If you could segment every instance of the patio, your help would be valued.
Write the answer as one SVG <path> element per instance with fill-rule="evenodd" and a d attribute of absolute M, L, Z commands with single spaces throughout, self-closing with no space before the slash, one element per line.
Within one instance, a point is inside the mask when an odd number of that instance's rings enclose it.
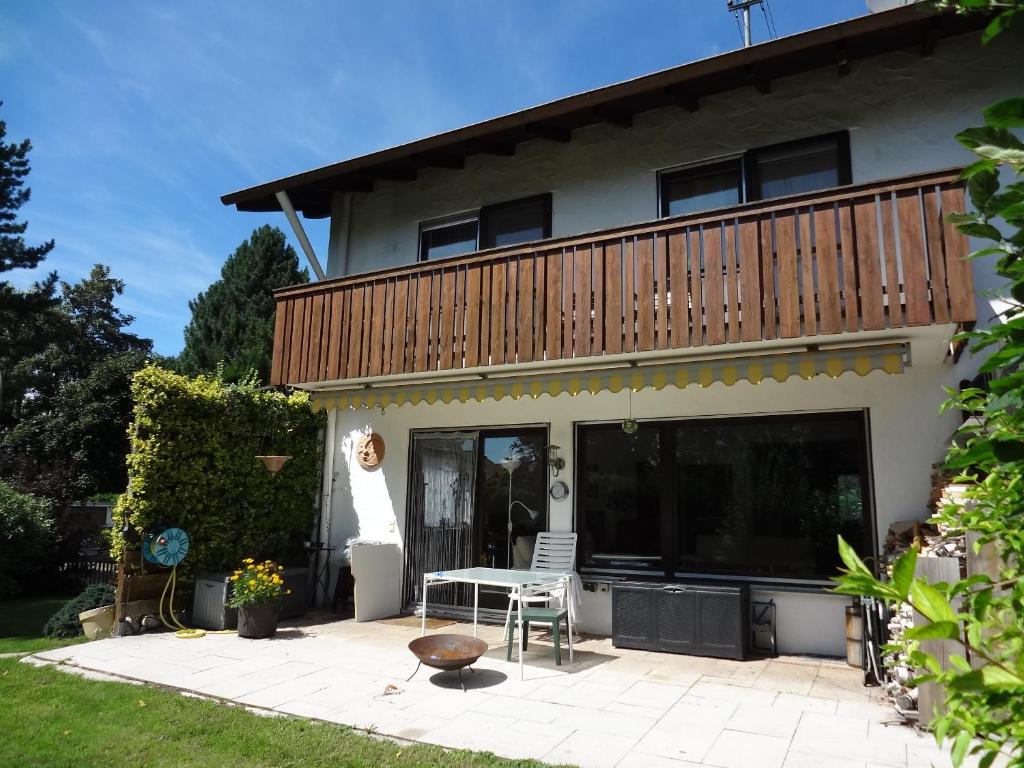
<path fill-rule="evenodd" d="M 405 645 L 419 635 L 419 620 L 363 623 L 348 620 L 288 625 L 271 640 L 244 640 L 232 635 L 211 635 L 195 640 L 181 640 L 168 633 L 106 640 L 39 653 L 26 660 L 37 663 L 63 662 L 83 670 L 166 686 L 247 706 L 272 714 L 286 714 L 340 723 L 394 737 L 588 768 L 685 768 L 689 766 L 800 768 L 950 765 L 931 738 L 899 724 L 876 690 L 861 687 L 859 672 L 838 661 L 792 657 L 741 662 L 614 649 L 607 638 L 584 638 L 576 647 L 575 663 L 555 667 L 549 641 L 531 639 L 524 682 L 519 680 L 518 664 L 506 662 L 500 627 L 482 626 L 479 633 L 492 647 L 465 678 L 469 692 L 462 692 L 456 675 L 423 668 L 407 683 L 417 663 Z M 430 631 L 472 633 L 472 626 L 455 623 Z"/>

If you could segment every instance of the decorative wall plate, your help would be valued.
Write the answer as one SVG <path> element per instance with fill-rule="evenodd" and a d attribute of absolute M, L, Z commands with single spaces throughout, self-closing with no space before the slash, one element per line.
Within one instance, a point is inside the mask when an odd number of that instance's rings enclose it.
<path fill-rule="evenodd" d="M 385 443 L 383 438 L 377 433 L 370 433 L 362 437 L 357 444 L 356 449 L 357 459 L 361 467 L 365 470 L 371 470 L 375 469 L 382 463 L 385 453 Z"/>
<path fill-rule="evenodd" d="M 549 493 L 552 499 L 558 501 L 564 500 L 569 495 L 569 486 L 563 481 L 560 480 L 553 483 L 550 488 Z"/>

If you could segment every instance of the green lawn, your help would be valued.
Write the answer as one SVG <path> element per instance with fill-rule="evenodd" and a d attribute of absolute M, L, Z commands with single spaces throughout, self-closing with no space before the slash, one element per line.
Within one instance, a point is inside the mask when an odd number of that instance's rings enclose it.
<path fill-rule="evenodd" d="M 424 745 L 409 746 L 371 737 L 341 726 L 282 717 L 262 717 L 244 710 L 159 689 L 114 682 L 89 681 L 53 668 L 36 668 L 9 658 L 0 662 L 0 765 L 24 768 L 220 768 L 392 768 L 412 766 L 446 768 L 540 768 L 541 762 L 505 760 L 486 753 L 451 751 Z"/>
<path fill-rule="evenodd" d="M 86 637 L 57 640 L 42 637 L 42 630 L 47 620 L 61 608 L 70 598 L 65 597 L 22 599 L 0 603 L 0 653 L 6 653 L 26 651 L 33 652 L 84 642 Z"/>

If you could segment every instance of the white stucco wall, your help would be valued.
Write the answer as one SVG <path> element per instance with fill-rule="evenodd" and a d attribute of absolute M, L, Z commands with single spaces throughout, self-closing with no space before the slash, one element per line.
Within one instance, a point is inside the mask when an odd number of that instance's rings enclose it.
<path fill-rule="evenodd" d="M 648 419 L 868 408 L 870 418 L 873 483 L 879 544 L 891 521 L 926 518 L 932 464 L 942 458 L 945 443 L 957 423 L 955 415 L 936 415 L 944 396 L 940 386 L 956 383 L 956 370 L 941 361 L 942 335 L 950 329 L 931 328 L 914 331 L 911 352 L 913 363 L 901 376 L 874 372 L 863 378 L 849 372 L 835 380 L 823 376 L 810 381 L 793 378 L 781 384 L 770 380 L 754 386 L 744 381 L 728 387 L 718 382 L 705 389 L 695 385 L 684 389 L 645 390 L 633 395 L 632 412 L 637 419 Z M 342 547 L 347 538 L 355 535 L 404 543 L 410 430 L 517 425 L 549 425 L 551 442 L 566 447 L 574 445 L 574 423 L 624 418 L 627 407 L 627 391 L 619 392 L 513 400 L 390 407 L 385 410 L 336 411 L 337 429 L 335 472 L 331 512 L 331 544 Z M 785 653 L 844 654 L 843 597 L 786 593 L 779 591 L 773 595 L 778 603 L 779 647 Z M 386 454 L 382 467 L 369 473 L 360 468 L 353 454 L 353 445 L 368 429 L 379 433 L 386 442 Z M 586 593 L 580 623 L 588 631 L 609 633 L 611 619 L 609 593 Z M 552 531 L 573 529 L 573 453 L 568 448 L 562 452 L 568 464 L 560 477 L 570 483 L 570 497 L 560 502 L 549 501 L 549 524 Z M 401 589 L 401 574 L 396 572 L 394 589 Z"/>
<path fill-rule="evenodd" d="M 1009 34 L 983 49 L 976 33 L 939 43 L 935 57 L 923 58 L 916 43 L 907 50 L 853 63 L 849 76 L 839 78 L 834 67 L 773 81 L 769 96 L 747 87 L 701 99 L 700 110 L 692 114 L 674 107 L 638 114 L 631 129 L 597 125 L 577 130 L 567 145 L 540 140 L 519 144 L 515 157 L 470 156 L 463 170 L 424 169 L 415 182 L 378 182 L 372 193 L 354 195 L 348 241 L 348 273 L 355 273 L 410 263 L 416 259 L 419 222 L 489 204 L 545 192 L 553 192 L 553 236 L 557 237 L 657 218 L 657 170 L 741 151 L 758 146 L 844 129 L 850 132 L 853 182 L 862 182 L 965 164 L 972 157 L 952 138 L 958 130 L 980 122 L 980 110 L 995 99 L 1017 94 L 1024 65 L 1024 46 Z M 328 264 L 328 274 L 338 275 L 340 258 Z"/>

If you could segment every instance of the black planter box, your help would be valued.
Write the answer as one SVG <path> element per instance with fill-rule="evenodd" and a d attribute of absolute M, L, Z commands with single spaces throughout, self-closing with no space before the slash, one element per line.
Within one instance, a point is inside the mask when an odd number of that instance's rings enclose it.
<path fill-rule="evenodd" d="M 728 586 L 688 584 L 625 583 L 612 586 L 612 644 L 617 647 L 737 659 L 745 659 L 749 653 L 749 589 L 746 585 Z"/>

